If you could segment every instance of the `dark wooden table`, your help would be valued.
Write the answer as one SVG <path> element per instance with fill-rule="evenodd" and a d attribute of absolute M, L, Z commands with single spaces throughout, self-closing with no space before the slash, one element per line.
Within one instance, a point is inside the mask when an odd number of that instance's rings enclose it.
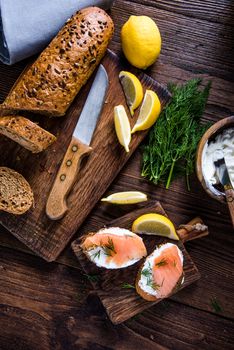
<path fill-rule="evenodd" d="M 83 273 L 70 248 L 66 249 L 57 262 L 50 264 L 35 256 L 4 229 L 0 229 L 0 349 L 24 350 L 65 349 L 123 349 L 230 349 L 234 349 L 233 262 L 233 231 L 226 206 L 210 198 L 203 190 L 194 175 L 191 180 L 191 192 L 187 191 L 184 179 L 175 181 L 169 190 L 150 184 L 141 178 L 140 172 L 141 153 L 137 151 L 107 193 L 124 190 L 140 190 L 145 192 L 153 199 L 160 200 L 170 217 L 177 223 L 185 222 L 197 215 L 201 216 L 210 229 L 210 235 L 206 238 L 188 243 L 186 247 L 201 273 L 201 279 L 197 282 L 169 299 L 153 307 L 123 324 L 115 326 L 109 321 L 98 299 L 93 295 L 89 281 Z M 110 48 L 117 53 L 121 53 L 120 40 L 120 28 L 130 15 L 149 15 L 158 23 L 163 39 L 162 51 L 159 60 L 146 72 L 164 85 L 170 81 L 183 82 L 190 78 L 197 76 L 212 80 L 212 88 L 204 119 L 214 121 L 234 114 L 234 26 L 234 4 L 232 0 L 157 0 L 144 0 L 124 1 L 116 0 L 111 12 L 116 29 Z M 98 224 L 102 225 L 126 212 L 129 208 L 108 207 L 98 204 L 86 221 L 82 228 L 82 232 L 89 231 Z M 11 67 L 0 65 L 0 97 L 2 102 L 13 82 L 28 62 L 22 62 Z"/>

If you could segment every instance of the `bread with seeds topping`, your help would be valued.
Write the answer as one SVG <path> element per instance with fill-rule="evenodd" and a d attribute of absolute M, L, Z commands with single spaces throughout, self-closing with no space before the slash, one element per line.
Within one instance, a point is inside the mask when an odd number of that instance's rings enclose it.
<path fill-rule="evenodd" d="M 52 144 L 56 140 L 55 136 L 42 128 L 38 125 L 28 119 L 21 116 L 5 116 L 0 118 L 0 134 L 4 135 L 13 140 L 25 148 L 29 150 L 33 153 L 38 153 L 44 150 Z"/>
<path fill-rule="evenodd" d="M 114 26 L 112 21 L 108 14 L 102 9 L 95 7 L 90 7 L 79 11 L 70 19 L 66 23 L 49 45 L 40 55 L 36 61 L 22 73 L 1 106 L 1 115 L 7 114 L 15 114 L 16 112 L 25 110 L 51 116 L 63 116 L 81 88 L 85 84 L 100 62 L 104 55 L 113 33 Z"/>

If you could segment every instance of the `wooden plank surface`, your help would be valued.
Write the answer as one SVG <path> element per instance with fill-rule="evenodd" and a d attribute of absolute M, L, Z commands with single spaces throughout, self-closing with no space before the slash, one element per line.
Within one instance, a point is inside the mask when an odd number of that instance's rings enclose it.
<path fill-rule="evenodd" d="M 186 248 L 201 273 L 200 280 L 181 291 L 168 300 L 145 311 L 137 317 L 117 326 L 112 325 L 105 314 L 98 298 L 90 297 L 86 301 L 86 296 L 91 289 L 88 283 L 86 290 L 80 266 L 69 247 L 62 253 L 57 263 L 47 264 L 40 259 L 32 256 L 30 251 L 3 228 L 0 229 L 0 264 L 5 269 L 1 269 L 0 300 L 0 348 L 4 350 L 65 349 L 106 349 L 150 349 L 234 349 L 233 328 L 234 309 L 233 240 L 233 231 L 226 206 L 214 201 L 205 193 L 194 175 L 191 179 L 191 192 L 187 191 L 184 179 L 175 181 L 167 192 L 160 186 L 153 186 L 140 177 L 141 154 L 139 149 L 129 160 L 106 194 L 121 190 L 139 189 L 147 193 L 152 200 L 159 200 L 170 217 L 177 224 L 188 221 L 195 216 L 200 215 L 209 227 L 210 235 L 202 240 L 187 243 Z M 206 80 L 212 80 L 212 87 L 204 120 L 216 121 L 234 113 L 234 61 L 229 61 L 233 54 L 233 36 L 234 2 L 229 0 L 180 0 L 140 0 L 128 1 L 116 0 L 111 12 L 116 28 L 110 48 L 120 54 L 120 28 L 130 14 L 140 15 L 148 14 L 158 23 L 163 39 L 162 52 L 157 62 L 146 73 L 166 85 L 169 81 L 183 82 L 190 78 L 200 76 Z M 101 226 L 135 208 L 109 206 L 98 203 L 82 226 L 80 232 L 84 233 Z M 11 67 L 0 65 L 0 99 L 2 102 L 9 89 L 27 62 L 22 62 Z M 59 281 L 64 287 L 60 291 L 56 301 L 57 282 L 53 295 L 48 292 L 55 281 Z M 50 309 L 50 319 L 41 318 L 40 314 L 45 312 L 45 306 Z M 220 310 L 214 309 L 213 300 L 217 300 Z M 68 299 L 70 304 L 62 311 L 59 304 L 67 304 Z M 44 290 L 37 292 L 38 284 Z M 80 302 L 76 297 L 81 294 Z M 172 25 L 176 30 L 171 31 Z M 28 275 L 27 286 L 25 279 Z"/>
<path fill-rule="evenodd" d="M 37 254 L 48 261 L 54 261 L 65 247 L 84 220 L 111 183 L 137 147 L 146 135 L 147 131 L 135 133 L 132 138 L 128 154 L 118 142 L 114 126 L 113 111 L 115 105 L 123 104 L 127 108 L 123 91 L 118 76 L 120 71 L 124 69 L 116 55 L 109 50 L 102 62 L 107 72 L 109 80 L 109 86 L 101 115 L 92 140 L 92 152 L 82 163 L 77 180 L 74 184 L 67 200 L 68 210 L 66 214 L 62 219 L 55 221 L 49 219 L 45 212 L 46 202 L 58 170 L 67 148 L 71 140 L 72 134 L 91 85 L 91 81 L 83 88 L 74 101 L 65 117 L 50 119 L 47 123 L 47 127 L 54 134 L 58 135 L 57 141 L 45 151 L 36 155 L 29 152 L 3 136 L 0 139 L 0 147 L 5 151 L 0 153 L 0 164 L 14 169 L 25 176 L 32 188 L 34 194 L 35 204 L 25 215 L 17 216 L 2 212 L 0 214 L 0 223 Z M 168 102 L 170 95 L 166 89 L 151 78 L 140 72 L 139 77 L 145 90 L 152 89 L 156 91 L 163 106 Z M 131 128 L 135 123 L 139 113 L 135 113 L 134 117 L 130 119 Z"/>
<path fill-rule="evenodd" d="M 142 260 L 135 264 L 125 269 L 110 270 L 99 268 L 87 259 L 80 247 L 80 245 L 85 236 L 85 234 L 72 243 L 72 248 L 84 270 L 87 274 L 96 276 L 96 280 L 91 282 L 95 290 L 106 310 L 109 317 L 114 324 L 119 324 L 140 313 L 146 309 L 161 301 L 160 299 L 154 302 L 150 302 L 146 301 L 138 295 L 134 289 L 123 289 L 123 285 L 127 283 L 134 286 L 137 274 L 142 264 Z M 147 255 L 150 255 L 154 250 L 157 245 L 163 244 L 169 242 L 177 245 L 183 254 L 184 260 L 183 266 L 184 274 L 184 281 L 173 294 L 186 287 L 200 278 L 200 275 L 197 269 L 181 241 L 175 241 L 157 236 L 142 235 L 147 251 Z M 159 202 L 150 202 L 149 204 L 143 205 L 141 209 L 135 210 L 109 223 L 107 227 L 119 227 L 131 230 L 133 221 L 141 215 L 148 213 L 157 213 L 163 215 L 167 215 Z M 96 228 L 101 229 L 102 227 Z"/>
<path fill-rule="evenodd" d="M 232 349 L 234 342 L 233 321 L 171 300 L 164 301 L 143 312 L 136 317 L 120 325 L 114 326 L 106 315 L 97 297 L 91 296 L 87 299 L 87 295 L 91 288 L 89 281 L 76 270 L 54 263 L 49 264 L 36 257 L 30 257 L 26 254 L 20 253 L 16 255 L 14 251 L 0 248 L 0 264 L 1 268 L 0 281 L 0 325 L 1 329 L 0 336 L 1 350 L 43 350 L 54 349 L 71 350 L 75 349 L 82 350 L 92 349 L 96 350 L 119 349 L 124 350 L 145 349 L 150 350 L 161 349 Z M 196 290 L 196 283 L 181 291 L 178 295 L 187 290 L 192 295 Z"/>

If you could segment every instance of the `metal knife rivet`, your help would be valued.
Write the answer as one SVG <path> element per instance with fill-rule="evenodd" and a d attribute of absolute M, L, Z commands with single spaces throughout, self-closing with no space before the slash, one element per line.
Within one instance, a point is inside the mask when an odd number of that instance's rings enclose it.
<path fill-rule="evenodd" d="M 75 152 L 79 149 L 78 148 L 75 144 L 73 147 L 72 145 L 72 151 Z"/>
<path fill-rule="evenodd" d="M 72 165 L 72 161 L 71 160 L 67 160 L 66 164 L 68 167 Z"/>
<path fill-rule="evenodd" d="M 66 179 L 66 175 L 64 174 L 63 173 L 60 177 L 60 180 L 63 181 Z"/>

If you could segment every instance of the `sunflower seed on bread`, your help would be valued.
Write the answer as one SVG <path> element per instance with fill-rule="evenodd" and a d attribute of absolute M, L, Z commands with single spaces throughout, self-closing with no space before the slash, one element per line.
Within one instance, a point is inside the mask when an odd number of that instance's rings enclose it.
<path fill-rule="evenodd" d="M 77 12 L 72 18 L 68 20 L 64 26 L 51 42 L 47 48 L 42 52 L 35 62 L 22 73 L 11 90 L 0 108 L 2 115 L 8 111 L 10 115 L 20 111 L 25 110 L 51 116 L 63 116 L 81 88 L 85 84 L 96 68 L 105 54 L 108 45 L 113 33 L 114 24 L 108 14 L 102 9 L 95 7 L 88 7 Z"/>
<path fill-rule="evenodd" d="M 38 153 L 44 150 L 56 140 L 56 137 L 36 124 L 29 120 L 21 116 L 5 116 L 0 118 L 0 133 L 8 137 L 18 143 L 25 148 L 29 150 L 33 153 Z"/>
<path fill-rule="evenodd" d="M 0 210 L 8 212 L 14 214 L 19 215 L 23 214 L 30 209 L 33 203 L 34 199 L 32 190 L 29 184 L 23 176 L 17 172 L 9 168 L 5 167 L 0 167 Z"/>

